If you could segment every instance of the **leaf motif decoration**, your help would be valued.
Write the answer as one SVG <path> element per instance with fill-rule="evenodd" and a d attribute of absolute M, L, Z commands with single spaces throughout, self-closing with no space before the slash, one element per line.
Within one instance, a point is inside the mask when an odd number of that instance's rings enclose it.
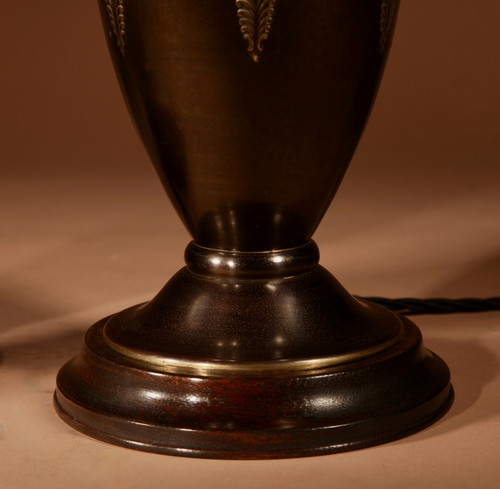
<path fill-rule="evenodd" d="M 253 61 L 258 62 L 259 57 L 263 50 L 263 43 L 268 38 L 270 33 L 276 6 L 278 0 L 236 0 L 237 13 L 239 21 L 240 31 L 243 37 L 247 41 L 248 47 L 248 51 Z"/>
<path fill-rule="evenodd" d="M 105 0 L 108 17 L 112 31 L 122 55 L 125 55 L 125 17 L 124 0 Z"/>
<path fill-rule="evenodd" d="M 380 50 L 382 54 L 385 51 L 389 41 L 389 38 L 392 27 L 395 20 L 397 10 L 398 0 L 382 0 L 381 10 L 380 25 Z"/>

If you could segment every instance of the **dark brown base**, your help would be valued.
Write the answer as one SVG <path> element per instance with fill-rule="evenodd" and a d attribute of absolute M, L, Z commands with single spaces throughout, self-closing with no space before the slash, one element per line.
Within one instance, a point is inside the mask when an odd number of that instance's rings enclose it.
<path fill-rule="evenodd" d="M 99 440 L 116 445 L 143 451 L 171 455 L 200 458 L 246 460 L 257 459 L 272 459 L 316 456 L 355 450 L 386 443 L 408 436 L 429 426 L 445 415 L 453 401 L 453 390 L 450 385 L 436 397 L 412 410 L 380 419 L 376 418 L 364 422 L 316 428 L 302 428 L 298 430 L 263 431 L 201 430 L 193 430 L 149 424 L 136 424 L 127 419 L 122 419 L 95 412 L 91 412 L 66 398 L 56 391 L 54 398 L 55 409 L 61 418 L 74 429 Z M 177 443 L 182 446 L 173 446 Z"/>
<path fill-rule="evenodd" d="M 108 347 L 103 338 L 104 319 L 88 331 L 84 352 L 63 367 L 59 375 L 55 401 L 56 410 L 66 422 L 79 431 L 104 441 L 146 451 L 196 457 L 242 459 L 298 457 L 353 450 L 391 441 L 421 430 L 441 417 L 452 403 L 453 394 L 446 365 L 436 356 L 423 348 L 418 328 L 405 319 L 403 336 L 395 346 L 375 356 L 309 374 L 285 373 L 271 376 L 212 378 L 169 374 L 143 368 Z"/>
<path fill-rule="evenodd" d="M 312 242 L 300 249 L 271 253 L 237 253 L 208 250 L 191 245 L 187 257 L 188 267 L 181 270 L 151 302 L 136 306 L 99 321 L 87 332 L 83 352 L 65 365 L 58 374 L 55 407 L 62 418 L 77 430 L 104 441 L 146 451 L 196 457 L 246 459 L 307 456 L 358 449 L 400 438 L 426 427 L 445 414 L 454 396 L 446 363 L 424 348 L 419 330 L 411 321 L 372 304 L 353 299 L 327 271 L 317 264 L 317 250 Z"/>

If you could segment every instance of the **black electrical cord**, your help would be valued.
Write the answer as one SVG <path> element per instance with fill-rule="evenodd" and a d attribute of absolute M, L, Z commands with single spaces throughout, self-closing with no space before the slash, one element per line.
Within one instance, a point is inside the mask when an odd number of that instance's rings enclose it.
<path fill-rule="evenodd" d="M 391 299 L 379 297 L 357 297 L 357 298 L 376 303 L 389 309 L 404 315 L 439 314 L 480 312 L 485 311 L 500 310 L 500 297 L 494 297 L 482 299 L 474 298 L 449 299 L 441 298 L 418 299 L 414 298 L 405 298 Z"/>

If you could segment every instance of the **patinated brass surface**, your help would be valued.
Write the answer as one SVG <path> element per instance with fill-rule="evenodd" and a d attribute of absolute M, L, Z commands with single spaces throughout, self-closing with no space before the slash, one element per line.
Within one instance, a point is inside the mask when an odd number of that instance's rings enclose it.
<path fill-rule="evenodd" d="M 194 241 L 186 247 L 186 264 L 150 302 L 127 309 L 99 322 L 88 331 L 83 352 L 60 369 L 55 405 L 64 420 L 82 432 L 107 441 L 144 450 L 190 456 L 236 458 L 275 458 L 338 452 L 386 442 L 422 429 L 444 414 L 453 400 L 449 372 L 442 359 L 425 349 L 417 326 L 382 308 L 354 299 L 319 262 L 319 250 L 311 238 L 338 188 L 366 123 L 383 71 L 392 37 L 398 2 L 391 0 L 99 0 L 110 51 L 127 105 L 163 185 Z"/>

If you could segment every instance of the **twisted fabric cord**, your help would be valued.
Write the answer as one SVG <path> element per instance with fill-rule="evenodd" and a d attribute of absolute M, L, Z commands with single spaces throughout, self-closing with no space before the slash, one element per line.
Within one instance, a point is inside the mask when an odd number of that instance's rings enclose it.
<path fill-rule="evenodd" d="M 391 299 L 380 297 L 356 297 L 358 298 L 373 302 L 399 313 L 405 315 L 438 314 L 464 313 L 500 310 L 500 297 L 494 297 L 482 299 L 474 298 L 449 299 L 441 298 L 418 299 L 416 298 L 403 298 Z"/>

